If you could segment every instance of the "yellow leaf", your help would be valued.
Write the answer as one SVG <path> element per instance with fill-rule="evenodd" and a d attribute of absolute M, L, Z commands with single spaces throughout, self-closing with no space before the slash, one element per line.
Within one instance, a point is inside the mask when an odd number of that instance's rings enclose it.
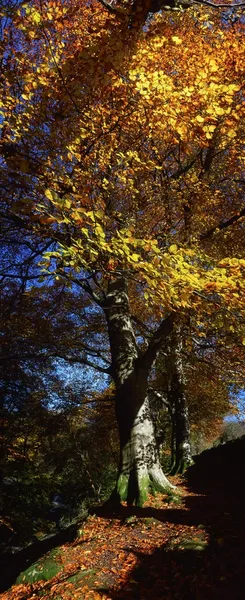
<path fill-rule="evenodd" d="M 199 123 L 203 123 L 204 121 L 204 117 L 200 116 L 202 115 L 197 115 L 196 119 Z"/>
<path fill-rule="evenodd" d="M 53 201 L 53 195 L 50 189 L 46 189 L 45 192 L 45 194 L 46 198 L 47 198 L 52 201 Z"/>
<path fill-rule="evenodd" d="M 134 252 L 131 256 L 131 260 L 135 261 L 133 262 L 138 262 L 139 258 L 139 255 L 135 253 Z"/>
<path fill-rule="evenodd" d="M 237 134 L 235 133 L 237 132 L 232 129 L 231 129 L 227 132 L 227 136 L 230 138 L 232 138 L 236 137 Z"/>
<path fill-rule="evenodd" d="M 213 59 L 211 59 L 209 64 L 210 66 L 210 70 L 213 72 L 217 71 L 219 68 L 215 60 Z"/>
<path fill-rule="evenodd" d="M 172 38 L 171 38 L 173 42 L 177 45 L 182 44 L 182 39 L 176 36 L 172 36 Z"/>
<path fill-rule="evenodd" d="M 41 20 L 41 15 L 38 11 L 34 10 L 32 10 L 31 15 L 31 19 L 33 22 L 34 23 L 39 24 Z"/>
<path fill-rule="evenodd" d="M 218 115 L 224 115 L 225 113 L 224 109 L 222 107 L 218 107 L 214 109 L 214 112 Z"/>
<path fill-rule="evenodd" d="M 177 244 L 173 244 L 170 246 L 169 247 L 168 252 L 169 250 L 170 254 L 176 254 L 176 253 L 178 250 L 178 246 L 175 245 Z"/>

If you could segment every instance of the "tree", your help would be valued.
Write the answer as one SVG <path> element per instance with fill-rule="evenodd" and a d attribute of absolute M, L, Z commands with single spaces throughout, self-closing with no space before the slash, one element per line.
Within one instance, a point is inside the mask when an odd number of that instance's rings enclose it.
<path fill-rule="evenodd" d="M 192 454 L 197 454 L 210 444 L 219 434 L 224 417 L 228 415 L 237 414 L 236 399 L 233 387 L 235 379 L 242 388 L 241 380 L 234 374 L 231 358 L 228 354 L 228 350 L 236 356 L 236 341 L 233 333 L 223 331 L 223 338 L 217 335 L 213 328 L 209 338 L 207 330 L 205 339 L 197 336 L 194 317 L 189 314 L 189 318 L 178 325 L 169 337 L 165 346 L 161 351 L 157 360 L 151 382 L 151 394 L 153 407 L 155 412 L 154 419 L 157 423 L 157 434 L 165 453 L 168 443 L 171 448 L 171 460 L 170 467 L 171 473 L 183 472 L 187 464 L 192 462 Z"/>
<path fill-rule="evenodd" d="M 192 465 L 192 460 L 189 417 L 189 408 L 186 393 L 185 370 L 183 356 L 183 339 L 184 333 L 183 326 L 179 325 L 173 332 L 172 336 L 171 345 L 170 371 L 169 388 L 168 398 L 172 424 L 172 438 L 173 436 L 172 446 L 173 452 L 171 473 L 183 473 L 187 466 Z"/>
<path fill-rule="evenodd" d="M 76 284 L 92 305 L 103 314 L 107 327 L 111 356 L 111 367 L 95 362 L 95 368 L 113 377 L 116 388 L 116 409 L 121 449 L 119 475 L 113 499 L 142 503 L 150 487 L 165 491 L 171 487 L 161 469 L 147 395 L 148 379 L 156 358 L 171 331 L 176 319 L 190 309 L 200 314 L 203 329 L 215 306 L 217 319 L 225 312 L 232 326 L 240 327 L 243 304 L 240 294 L 244 285 L 241 235 L 243 210 L 242 197 L 243 184 L 242 141 L 244 107 L 242 89 L 244 46 L 240 38 L 243 28 L 242 20 L 233 27 L 220 27 L 218 15 L 208 27 L 209 14 L 193 10 L 175 15 L 159 14 L 142 29 L 107 6 L 103 9 L 98 2 L 57 3 L 22 5 L 6 28 L 3 58 L 6 76 L 2 86 L 4 116 L 2 134 L 3 177 L 8 185 L 15 178 L 8 197 L 14 216 L 26 220 L 28 230 L 50 244 L 42 262 L 45 276 L 50 273 L 72 286 Z M 143 350 L 138 342 L 134 322 L 142 305 L 143 326 L 150 327 L 148 342 Z M 137 12 L 137 23 L 143 22 L 151 7 L 150 2 Z M 224 234 L 232 230 L 228 259 L 224 243 Z"/>
<path fill-rule="evenodd" d="M 79 365 L 79 356 L 75 359 L 80 346 L 80 357 L 87 347 L 86 340 L 93 344 L 93 358 L 96 359 L 96 345 L 100 338 L 98 319 L 90 318 L 90 334 L 83 331 L 86 320 L 86 305 L 73 292 L 57 281 L 33 286 L 29 292 L 20 294 L 19 284 L 11 279 L 5 290 L 0 288 L 1 328 L 0 377 L 0 407 L 1 435 L 0 439 L 1 513 L 1 548 L 6 548 L 6 544 L 21 545 L 31 540 L 34 533 L 49 532 L 53 525 L 54 515 L 51 510 L 52 497 L 57 493 L 62 495 L 66 508 L 62 512 L 74 515 L 81 508 L 85 509 L 91 501 L 104 499 L 105 493 L 111 490 L 111 482 L 115 472 L 115 458 L 117 454 L 113 413 L 113 405 L 110 394 L 95 393 L 96 377 L 92 382 L 85 365 Z M 106 426 L 110 428 L 110 434 L 105 435 Z M 104 474 L 105 459 L 108 468 Z M 97 385 L 102 388 L 103 382 L 99 381 Z M 66 358 L 66 366 L 65 370 L 63 354 Z M 83 313 L 78 314 L 83 304 Z"/>

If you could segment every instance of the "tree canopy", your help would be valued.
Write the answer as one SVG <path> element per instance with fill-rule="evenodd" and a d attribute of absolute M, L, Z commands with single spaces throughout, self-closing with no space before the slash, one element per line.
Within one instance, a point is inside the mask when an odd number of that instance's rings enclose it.
<path fill-rule="evenodd" d="M 13 383 L 13 370 L 18 363 L 21 390 L 39 363 L 42 377 L 56 378 L 52 370 L 55 359 L 84 365 L 114 379 L 116 404 L 122 455 L 117 495 L 131 502 L 143 502 L 140 478 L 164 488 L 167 484 L 161 473 L 147 391 L 155 376 L 155 363 L 160 351 L 171 357 L 176 379 L 175 387 L 189 403 L 200 408 L 199 423 L 203 414 L 203 402 L 214 395 L 212 384 L 206 385 L 211 391 L 203 395 L 199 382 L 190 381 L 191 367 L 205 379 L 205 367 L 197 367 L 199 359 L 218 363 L 218 420 L 233 389 L 240 390 L 244 383 L 241 366 L 244 353 L 244 215 L 244 68 L 245 60 L 243 8 L 214 6 L 209 1 L 184 3 L 155 1 L 111 2 L 104 0 L 36 0 L 17 4 L 8 3 L 1 8 L 1 60 L 0 141 L 2 246 L 1 289 L 5 318 L 3 332 L 6 347 L 2 356 L 11 360 L 9 378 Z M 141 424 L 151 441 L 137 449 L 135 439 L 147 439 L 140 429 Z M 177 333 L 179 349 L 172 352 Z M 19 368 L 22 351 L 25 368 Z M 132 478 L 138 481 L 129 490 Z M 36 387 L 44 385 L 37 377 Z"/>

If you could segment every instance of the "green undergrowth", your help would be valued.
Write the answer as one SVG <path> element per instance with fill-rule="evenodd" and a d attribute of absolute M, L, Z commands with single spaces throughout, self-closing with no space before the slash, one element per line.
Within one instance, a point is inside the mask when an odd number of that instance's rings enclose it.
<path fill-rule="evenodd" d="M 73 583 L 75 585 L 81 582 L 81 581 L 86 575 L 86 583 L 92 585 L 94 580 L 94 576 L 96 575 L 96 570 L 94 569 L 86 569 L 88 570 L 81 571 L 79 572 L 67 579 L 67 582 Z"/>
<path fill-rule="evenodd" d="M 31 584 L 43 580 L 47 581 L 52 578 L 56 576 L 61 569 L 61 566 L 58 559 L 60 553 L 60 549 L 54 549 L 35 563 L 28 567 L 25 571 L 21 572 L 16 581 L 16 584 L 29 583 Z"/>
<path fill-rule="evenodd" d="M 200 533 L 196 534 L 195 537 L 180 536 L 179 538 L 170 540 L 166 548 L 167 551 L 171 551 L 175 550 L 184 551 L 204 551 L 208 545 L 208 541 L 207 536 L 205 531 L 200 531 Z"/>
<path fill-rule="evenodd" d="M 42 581 L 49 581 L 59 573 L 62 569 L 60 561 L 59 562 L 60 549 L 55 549 L 30 566 L 17 577 L 16 584 L 33 584 Z M 92 569 L 85 569 L 74 574 L 67 578 L 65 582 L 72 583 L 76 589 L 76 585 L 80 584 L 83 579 L 86 578 L 86 585 L 93 587 L 94 579 L 96 575 L 96 570 L 91 568 Z M 60 597 L 58 596 L 56 600 Z"/>
<path fill-rule="evenodd" d="M 175 491 L 169 490 L 169 491 L 166 496 L 165 502 L 169 504 L 177 504 L 179 505 L 182 501 L 182 497 L 180 494 Z"/>

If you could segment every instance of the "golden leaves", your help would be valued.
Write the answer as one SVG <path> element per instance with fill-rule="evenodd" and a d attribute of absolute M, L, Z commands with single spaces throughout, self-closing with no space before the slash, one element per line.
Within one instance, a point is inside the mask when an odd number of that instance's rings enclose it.
<path fill-rule="evenodd" d="M 29 12 L 28 21 L 27 43 L 17 57 L 21 90 L 17 101 L 21 104 L 21 110 L 12 110 L 16 105 L 15 91 L 9 75 L 7 97 L 2 104 L 11 108 L 12 128 L 19 137 L 28 140 L 27 147 L 32 147 L 32 140 L 40 140 L 41 174 L 32 179 L 34 195 L 45 197 L 38 219 L 42 225 L 56 223 L 63 233 L 64 225 L 75 234 L 68 247 L 60 250 L 66 266 L 76 269 L 99 270 L 102 279 L 115 269 L 127 269 L 146 289 L 147 301 L 153 305 L 186 307 L 195 302 L 198 294 L 226 294 L 229 286 L 214 258 L 202 257 L 197 244 L 201 227 L 216 215 L 219 223 L 222 201 L 222 193 L 217 199 L 214 169 L 211 169 L 211 185 L 206 187 L 200 173 L 205 162 L 205 179 L 209 178 L 207 154 L 213 143 L 217 143 L 217 158 L 214 163 L 218 176 L 223 167 L 220 156 L 221 150 L 228 145 L 234 148 L 239 136 L 242 120 L 240 85 L 241 80 L 242 50 L 238 47 L 239 61 L 233 68 L 230 48 L 236 49 L 234 34 L 230 31 L 223 32 L 216 27 L 205 30 L 205 35 L 196 35 L 196 28 L 191 16 L 179 17 L 170 25 L 167 20 L 156 21 L 130 47 L 130 36 L 113 25 L 114 20 L 93 5 L 93 19 L 90 3 L 83 2 L 71 19 L 65 17 L 61 3 L 47 2 L 46 24 L 50 45 L 41 31 L 38 11 Z M 183 241 L 190 234 L 184 233 L 185 219 L 183 205 L 189 208 L 191 223 L 190 243 L 196 251 L 190 256 Z M 34 36 L 39 32 L 38 42 L 29 40 L 30 27 Z M 61 183 L 70 178 L 69 193 Z M 138 226 L 130 228 L 130 218 Z"/>
<path fill-rule="evenodd" d="M 48 200 L 53 201 L 54 197 L 53 199 L 53 192 L 49 189 L 47 188 L 45 191 L 45 195 Z"/>
<path fill-rule="evenodd" d="M 178 248 L 176 244 L 174 244 L 170 246 L 169 249 L 170 254 L 176 254 L 178 250 Z"/>
<path fill-rule="evenodd" d="M 173 42 L 177 45 L 179 45 L 183 43 L 183 40 L 177 36 L 172 36 L 171 38 Z"/>
<path fill-rule="evenodd" d="M 196 121 L 199 123 L 203 123 L 205 120 L 203 116 L 199 115 L 196 116 Z"/>

